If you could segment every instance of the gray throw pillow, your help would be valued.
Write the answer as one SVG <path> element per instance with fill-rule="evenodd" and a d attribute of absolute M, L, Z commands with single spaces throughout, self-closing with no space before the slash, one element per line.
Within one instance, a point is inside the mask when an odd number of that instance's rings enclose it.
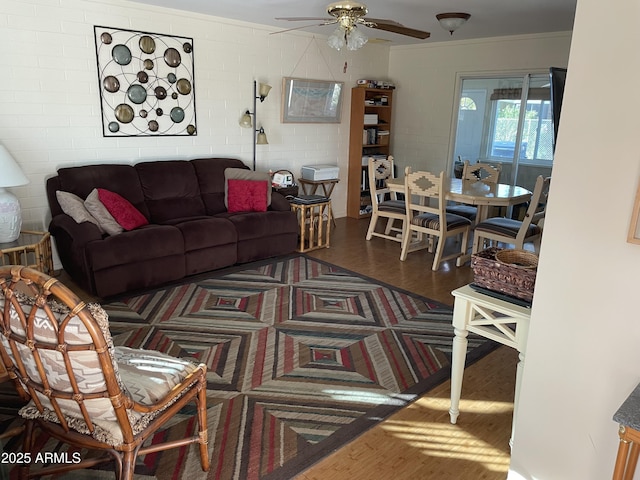
<path fill-rule="evenodd" d="M 91 214 L 84 205 L 84 201 L 79 197 L 72 193 L 58 190 L 56 193 L 56 197 L 64 213 L 72 217 L 77 223 L 88 222 L 95 224 L 99 229 L 101 233 L 105 233 L 99 222 Z"/>
<path fill-rule="evenodd" d="M 95 218 L 106 233 L 110 235 L 116 235 L 123 232 L 123 228 L 114 218 L 100 200 L 97 189 L 93 189 L 86 199 L 84 203 L 85 206 L 91 215 Z"/>

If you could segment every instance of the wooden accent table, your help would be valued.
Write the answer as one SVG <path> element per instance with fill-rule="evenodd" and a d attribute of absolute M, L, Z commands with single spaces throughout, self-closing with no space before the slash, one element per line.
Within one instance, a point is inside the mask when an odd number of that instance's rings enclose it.
<path fill-rule="evenodd" d="M 453 342 L 452 363 L 450 419 L 452 424 L 456 424 L 459 413 L 459 404 L 468 342 L 467 335 L 471 332 L 494 341 L 516 349 L 519 353 L 519 361 L 517 366 L 516 375 L 513 422 L 514 426 L 516 416 L 530 320 L 530 309 L 477 292 L 467 285 L 451 292 L 455 299 L 453 317 L 453 324 L 455 335 Z M 510 445 L 512 445 L 514 431 L 512 426 Z"/>
<path fill-rule="evenodd" d="M 49 232 L 28 231 L 23 230 L 15 242 L 0 243 L 0 265 L 21 265 L 33 268 L 49 275 L 53 275 L 53 265 L 50 236 Z M 1 359 L 0 361 L 0 383 L 8 380 L 9 378 L 7 371 Z"/>
<path fill-rule="evenodd" d="M 619 423 L 619 444 L 613 476 L 613 480 L 630 480 L 633 478 L 638 461 L 640 450 L 640 383 L 624 402 L 613 416 L 613 420 Z"/>
<path fill-rule="evenodd" d="M 305 195 L 312 195 L 316 194 L 318 187 L 321 185 L 324 196 L 330 199 L 332 193 L 336 185 L 339 181 L 338 177 L 334 179 L 320 180 L 310 180 L 302 178 L 298 178 L 298 182 L 301 186 L 302 190 Z M 331 210 L 331 215 L 334 226 L 336 226 L 335 218 Z"/>
<path fill-rule="evenodd" d="M 330 244 L 331 222 L 332 218 L 331 203 L 330 198 L 323 202 L 310 204 L 298 203 L 294 201 L 290 202 L 291 208 L 297 215 L 299 226 L 300 227 L 298 252 L 305 252 L 321 248 L 329 248 Z"/>
<path fill-rule="evenodd" d="M 0 265 L 21 265 L 36 269 L 48 275 L 53 275 L 53 264 L 50 235 L 49 232 L 29 231 L 21 231 L 20 235 L 16 241 L 7 243 L 0 243 Z"/>

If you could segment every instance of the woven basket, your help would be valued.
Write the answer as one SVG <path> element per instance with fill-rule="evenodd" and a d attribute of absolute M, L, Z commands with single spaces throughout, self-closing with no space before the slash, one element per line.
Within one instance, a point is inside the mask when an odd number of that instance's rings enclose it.
<path fill-rule="evenodd" d="M 294 197 L 298 195 L 299 191 L 298 185 L 295 183 L 293 185 L 285 187 L 272 187 L 272 190 L 277 192 L 281 194 L 286 197 L 290 196 Z M 291 175 L 295 182 L 295 177 L 291 171 L 287 170 L 279 170 L 273 173 L 287 173 Z"/>
<path fill-rule="evenodd" d="M 487 289 L 509 295 L 527 301 L 531 301 L 533 297 L 537 270 L 538 259 L 537 255 L 523 250 L 503 249 L 492 247 L 472 255 L 471 266 L 474 273 L 474 283 Z"/>

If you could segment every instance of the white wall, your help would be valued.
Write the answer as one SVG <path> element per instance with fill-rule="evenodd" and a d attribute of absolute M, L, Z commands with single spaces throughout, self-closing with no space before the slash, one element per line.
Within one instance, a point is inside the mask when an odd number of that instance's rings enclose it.
<path fill-rule="evenodd" d="M 268 35 L 278 29 L 167 9 L 159 9 L 121 0 L 73 0 L 58 2 L 47 0 L 1 0 L 0 8 L 0 61 L 2 76 L 0 85 L 0 140 L 14 156 L 30 180 L 30 185 L 10 189 L 21 201 L 25 227 L 44 229 L 48 221 L 44 179 L 62 166 L 104 162 L 134 163 L 154 159 L 185 159 L 210 156 L 229 156 L 241 158 L 250 166 L 252 159 L 252 131 L 238 127 L 238 120 L 243 112 L 252 107 L 253 79 L 271 84 L 273 89 L 265 102 L 258 105 L 258 120 L 268 135 L 269 145 L 257 147 L 258 170 L 287 168 L 298 177 L 304 164 L 339 163 L 342 180 L 334 193 L 334 210 L 337 216 L 344 216 L 346 208 L 346 171 L 350 91 L 358 78 L 384 78 L 388 69 L 388 47 L 371 43 L 357 52 L 338 52 L 329 48 L 324 38 L 298 32 Z M 193 137 L 160 137 L 104 138 L 102 130 L 93 29 L 95 25 L 190 37 L 194 39 L 195 87 L 198 135 Z M 343 122 L 339 124 L 309 125 L 280 123 L 281 85 L 284 76 L 344 81 L 346 93 L 343 105 Z"/>
<path fill-rule="evenodd" d="M 638 316 L 638 273 L 640 269 L 640 246 L 625 243 L 634 197 L 640 174 L 640 154 L 638 143 L 640 101 L 636 89 L 640 66 L 637 48 L 640 43 L 640 32 L 636 25 L 640 7 L 635 0 L 614 0 L 608 3 L 605 12 L 598 0 L 579 0 L 573 35 L 565 94 L 554 167 L 549 209 L 546 221 L 531 322 L 519 416 L 517 423 L 509 480 L 598 480 L 611 478 L 618 441 L 617 428 L 611 417 L 640 380 L 640 320 Z M 614 18 L 606 12 L 625 12 Z"/>
<path fill-rule="evenodd" d="M 456 90 L 456 74 L 471 73 L 539 70 L 547 73 L 550 66 L 563 67 L 567 66 L 571 36 L 570 32 L 560 32 L 555 34 L 516 36 L 482 39 L 474 41 L 456 41 L 407 46 L 395 46 L 390 49 L 389 71 L 398 86 L 398 90 L 394 97 L 395 118 L 393 152 L 395 161 L 402 170 L 406 165 L 436 171 L 447 170 Z"/>

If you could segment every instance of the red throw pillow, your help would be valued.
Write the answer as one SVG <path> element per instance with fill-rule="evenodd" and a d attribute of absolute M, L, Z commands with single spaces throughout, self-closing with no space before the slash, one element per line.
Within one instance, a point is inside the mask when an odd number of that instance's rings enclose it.
<path fill-rule="evenodd" d="M 127 200 L 118 194 L 104 189 L 98 188 L 98 197 L 100 201 L 123 229 L 129 231 L 149 223 L 145 216 Z"/>
<path fill-rule="evenodd" d="M 267 210 L 267 203 L 268 181 L 229 179 L 227 187 L 228 189 L 228 212 L 263 212 Z"/>

